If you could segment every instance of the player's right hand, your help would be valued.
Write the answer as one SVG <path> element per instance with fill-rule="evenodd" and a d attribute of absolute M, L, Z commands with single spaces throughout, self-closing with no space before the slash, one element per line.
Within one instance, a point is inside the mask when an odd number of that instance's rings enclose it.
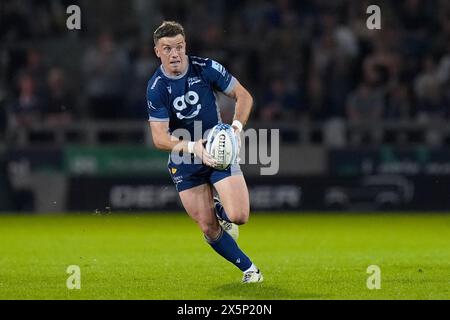
<path fill-rule="evenodd" d="M 217 161 L 208 153 L 204 147 L 204 143 L 206 143 L 207 139 L 201 139 L 197 141 L 196 141 L 193 148 L 195 156 L 196 156 L 201 159 L 204 164 L 213 168 L 217 165 Z"/>

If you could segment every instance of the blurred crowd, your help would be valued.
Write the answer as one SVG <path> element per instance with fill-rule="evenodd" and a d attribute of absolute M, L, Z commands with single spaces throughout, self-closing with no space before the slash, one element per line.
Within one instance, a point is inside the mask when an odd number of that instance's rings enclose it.
<path fill-rule="evenodd" d="M 159 64 L 153 52 L 152 32 L 164 19 L 180 21 L 186 29 L 189 54 L 213 58 L 227 67 L 251 92 L 255 99 L 254 119 L 265 121 L 324 121 L 337 118 L 357 123 L 381 121 L 387 119 L 397 121 L 421 121 L 449 119 L 450 111 L 450 0 L 355 1 L 351 0 L 278 0 L 274 1 L 254 0 L 177 1 L 173 0 L 87 1 L 46 0 L 41 1 L 5 0 L 0 3 L 0 132 L 8 126 L 31 126 L 44 123 L 54 126 L 66 125 L 84 119 L 145 120 L 147 116 L 145 96 L 147 81 Z M 81 7 L 82 30 L 70 31 L 66 27 L 66 7 L 75 3 Z M 381 7 L 381 30 L 368 30 L 366 7 L 375 3 Z M 232 117 L 232 107 L 225 102 L 223 111 L 226 117 Z"/>

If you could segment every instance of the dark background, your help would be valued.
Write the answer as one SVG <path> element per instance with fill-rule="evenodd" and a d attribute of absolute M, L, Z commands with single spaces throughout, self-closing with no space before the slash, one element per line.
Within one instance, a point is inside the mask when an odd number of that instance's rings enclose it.
<path fill-rule="evenodd" d="M 248 128 L 280 128 L 280 169 L 277 176 L 260 176 L 260 165 L 243 165 L 251 191 L 252 205 L 255 210 L 336 210 L 449 210 L 450 134 L 448 123 L 450 107 L 450 2 L 444 0 L 356 1 L 288 1 L 139 1 L 22 1 L 2 0 L 0 6 L 0 209 L 6 212 L 63 212 L 71 210 L 166 210 L 180 208 L 165 168 L 165 155 L 152 149 L 148 127 L 145 94 L 147 82 L 159 64 L 153 52 L 152 31 L 164 20 L 177 20 L 183 24 L 187 33 L 188 53 L 218 60 L 249 89 L 256 101 Z M 68 30 L 66 8 L 74 3 L 81 8 L 81 30 Z M 373 4 L 381 7 L 381 30 L 369 30 L 366 25 L 368 6 Z M 219 101 L 224 122 L 230 122 L 233 114 L 233 104 L 222 96 Z M 134 196 L 131 200 L 118 191 L 117 186 L 128 186 Z M 275 193 L 278 200 L 268 203 L 263 200 Z M 170 199 L 161 203 L 160 196 Z"/>

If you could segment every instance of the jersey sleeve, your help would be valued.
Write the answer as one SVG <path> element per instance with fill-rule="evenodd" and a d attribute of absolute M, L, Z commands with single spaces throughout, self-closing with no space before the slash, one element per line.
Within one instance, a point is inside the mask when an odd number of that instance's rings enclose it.
<path fill-rule="evenodd" d="M 157 86 L 157 79 L 153 84 L 149 83 L 147 90 L 147 96 L 148 118 L 149 121 L 153 121 L 162 122 L 169 121 L 169 116 L 167 107 L 165 106 L 168 104 L 163 101 L 167 100 Z"/>
<path fill-rule="evenodd" d="M 226 69 L 226 68 L 219 63 L 213 60 L 208 60 L 205 70 L 206 77 L 207 77 L 213 87 L 226 94 L 232 91 L 237 82 L 236 78 L 233 77 Z"/>

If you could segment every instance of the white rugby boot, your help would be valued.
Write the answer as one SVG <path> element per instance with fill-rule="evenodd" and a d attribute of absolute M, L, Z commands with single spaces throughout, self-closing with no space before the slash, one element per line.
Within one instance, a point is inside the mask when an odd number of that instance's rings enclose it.
<path fill-rule="evenodd" d="M 244 272 L 242 283 L 256 283 L 263 282 L 263 276 L 259 269 L 256 271 L 250 271 Z"/>

